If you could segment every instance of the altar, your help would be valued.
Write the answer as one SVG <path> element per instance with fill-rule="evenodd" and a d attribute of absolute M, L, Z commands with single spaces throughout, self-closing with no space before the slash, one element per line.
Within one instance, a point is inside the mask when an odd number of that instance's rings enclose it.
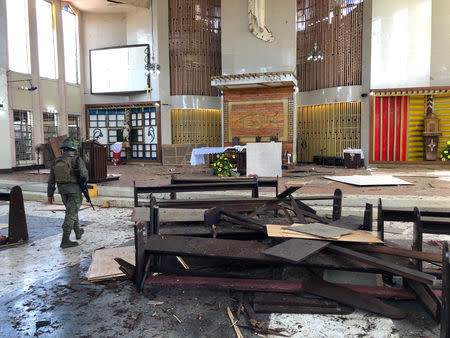
<path fill-rule="evenodd" d="M 205 164 L 205 156 L 203 155 L 224 153 L 225 151 L 233 149 L 239 152 L 245 151 L 246 147 L 247 146 L 241 146 L 237 145 L 239 146 L 223 147 L 208 147 L 194 148 L 192 151 L 191 158 L 190 162 L 192 166 L 200 165 L 201 164 Z"/>

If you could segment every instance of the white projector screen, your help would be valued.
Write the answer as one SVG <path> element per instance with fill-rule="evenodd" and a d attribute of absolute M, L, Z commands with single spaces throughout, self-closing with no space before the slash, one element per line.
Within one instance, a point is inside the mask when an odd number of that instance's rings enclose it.
<path fill-rule="evenodd" d="M 148 59 L 148 44 L 133 45 L 117 47 L 94 49 L 90 50 L 90 68 L 91 94 L 121 93 L 145 91 L 149 84 L 149 79 L 145 69 Z"/>

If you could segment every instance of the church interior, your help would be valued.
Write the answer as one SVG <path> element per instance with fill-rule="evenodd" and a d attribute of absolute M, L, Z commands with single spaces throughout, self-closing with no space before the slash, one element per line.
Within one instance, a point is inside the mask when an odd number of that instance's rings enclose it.
<path fill-rule="evenodd" d="M 450 337 L 450 275 L 449 266 L 450 214 L 448 207 L 450 148 L 450 1 L 439 0 L 0 0 L 0 261 L 1 336 L 243 337 L 247 336 L 336 337 L 359 336 L 378 337 Z M 55 206 L 47 205 L 47 180 L 62 140 L 68 137 L 77 140 L 90 177 L 87 195 L 78 215 L 84 234 L 78 247 L 61 249 L 59 243 L 66 210 L 61 197 L 55 195 Z M 114 266 L 116 273 L 92 278 L 96 253 L 99 271 Z M 358 175 L 362 182 L 351 186 L 332 175 Z M 372 173 L 375 179 L 394 179 L 388 183 L 367 183 Z"/>

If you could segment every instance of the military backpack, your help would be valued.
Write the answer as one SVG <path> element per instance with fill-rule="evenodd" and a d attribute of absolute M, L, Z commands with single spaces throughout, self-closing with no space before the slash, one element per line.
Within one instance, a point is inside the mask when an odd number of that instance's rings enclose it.
<path fill-rule="evenodd" d="M 53 171 L 54 169 L 55 179 L 56 183 L 78 183 L 77 177 L 75 176 L 74 169 L 72 165 L 73 156 L 69 156 L 65 157 L 60 157 L 56 159 L 54 164 Z"/>

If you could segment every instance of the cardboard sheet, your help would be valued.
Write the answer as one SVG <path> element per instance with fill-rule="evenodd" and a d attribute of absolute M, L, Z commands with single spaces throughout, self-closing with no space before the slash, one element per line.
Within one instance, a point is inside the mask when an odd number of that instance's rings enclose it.
<path fill-rule="evenodd" d="M 86 274 L 89 281 L 94 282 L 112 279 L 119 277 L 126 276 L 119 268 L 119 264 L 113 259 L 117 257 L 121 258 L 131 264 L 135 265 L 135 246 L 128 246 L 126 247 L 112 248 L 102 249 L 94 251 L 91 264 Z"/>
<path fill-rule="evenodd" d="M 414 185 L 411 183 L 403 180 L 399 178 L 388 175 L 353 175 L 349 176 L 323 176 L 324 178 L 343 183 L 359 186 L 383 186 L 410 185 Z"/>
<path fill-rule="evenodd" d="M 375 237 L 372 233 L 368 231 L 364 231 L 360 230 L 354 231 L 350 234 L 341 236 L 339 238 L 335 238 L 327 239 L 312 235 L 302 233 L 286 229 L 287 225 L 267 224 L 266 226 L 268 237 L 294 238 L 312 239 L 319 240 L 335 241 L 346 242 L 350 242 L 373 243 L 384 243 L 379 238 Z M 293 224 L 294 226 L 297 224 Z"/>

